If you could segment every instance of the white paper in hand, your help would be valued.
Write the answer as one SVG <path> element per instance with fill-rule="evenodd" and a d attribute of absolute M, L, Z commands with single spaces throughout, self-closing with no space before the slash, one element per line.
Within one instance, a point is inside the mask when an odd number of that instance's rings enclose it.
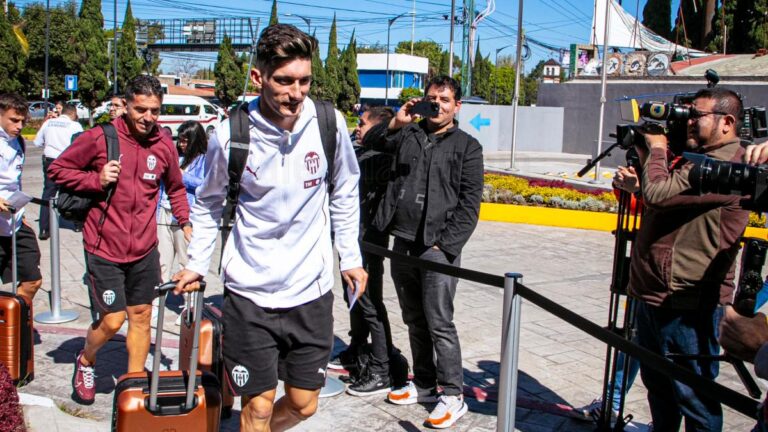
<path fill-rule="evenodd" d="M 349 301 L 349 310 L 350 312 L 356 303 L 357 299 L 357 294 L 359 290 L 359 285 L 358 281 L 353 281 L 353 287 L 347 286 L 347 294 Z"/>

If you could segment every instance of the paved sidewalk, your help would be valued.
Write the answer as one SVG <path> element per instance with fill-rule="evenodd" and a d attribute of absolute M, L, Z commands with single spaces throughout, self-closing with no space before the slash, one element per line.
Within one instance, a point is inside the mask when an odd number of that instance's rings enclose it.
<path fill-rule="evenodd" d="M 511 270 L 523 273 L 526 285 L 598 324 L 606 324 L 613 243 L 610 233 L 487 222 L 481 222 L 463 254 L 462 260 L 464 267 L 500 275 Z M 77 321 L 58 325 L 36 325 L 40 337 L 35 346 L 36 379 L 19 392 L 51 398 L 55 407 L 25 404 L 26 417 L 32 431 L 108 431 L 115 381 L 126 369 L 126 352 L 122 336 L 117 336 L 100 351 L 97 367 L 97 396 L 94 406 L 80 406 L 70 399 L 75 353 L 81 348 L 90 318 L 87 293 L 82 281 L 84 269 L 80 235 L 64 228 L 61 232 L 61 279 L 64 307 L 81 313 Z M 587 404 L 601 391 L 605 346 L 539 308 L 524 302 L 521 338 L 517 420 L 517 429 L 523 431 L 592 431 L 595 425 L 567 417 L 568 407 Z M 502 290 L 460 281 L 456 299 L 456 321 L 462 345 L 466 384 L 493 393 L 499 370 Z M 431 407 L 418 405 L 403 407 L 391 405 L 381 396 L 363 398 L 341 395 L 320 401 L 319 413 L 296 429 L 302 431 L 345 431 L 349 430 L 408 431 L 424 430 L 423 423 Z M 491 399 L 467 398 L 471 411 L 452 429 L 459 431 L 495 431 L 497 406 Z M 407 335 L 391 280 L 387 276 L 384 296 L 390 315 L 394 342 L 410 360 Z M 162 364 L 164 368 L 176 368 L 177 362 L 175 312 L 179 310 L 179 299 L 172 299 L 166 319 Z M 24 185 L 26 192 L 39 197 L 41 191 L 40 150 L 30 147 L 24 174 Z M 627 409 L 641 425 L 650 421 L 644 390 L 639 379 L 629 395 Z M 338 295 L 334 307 L 336 351 L 343 348 L 349 326 L 348 312 Z M 726 409 L 726 430 L 749 430 L 752 420 Z M 208 276 L 207 300 L 221 301 L 221 285 L 213 269 Z M 49 241 L 41 242 L 44 289 L 50 288 Z M 730 366 L 724 365 L 719 381 L 739 391 L 744 391 Z M 236 405 L 233 418 L 224 422 L 222 431 L 238 431 L 239 406 Z M 40 291 L 35 301 L 35 313 L 48 310 L 48 295 Z M 37 209 L 32 206 L 27 210 L 27 218 L 37 230 Z M 336 293 L 342 293 L 337 279 Z"/>

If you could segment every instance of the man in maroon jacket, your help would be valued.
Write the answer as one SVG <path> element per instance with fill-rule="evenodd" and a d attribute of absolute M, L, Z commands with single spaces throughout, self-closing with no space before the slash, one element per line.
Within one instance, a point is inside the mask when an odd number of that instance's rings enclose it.
<path fill-rule="evenodd" d="M 60 186 L 86 193 L 101 193 L 113 187 L 111 199 L 98 201 L 88 214 L 83 231 L 86 265 L 95 306 L 101 317 L 89 328 L 84 349 L 77 355 L 73 380 L 73 399 L 82 404 L 92 404 L 95 396 L 94 367 L 98 350 L 120 329 L 127 315 L 129 325 L 126 340 L 128 355 L 128 372 L 143 371 L 150 344 L 151 303 L 154 296 L 154 288 L 160 281 L 160 272 L 155 217 L 160 181 L 164 183 L 171 202 L 173 214 L 182 226 L 187 240 L 191 235 L 191 225 L 188 220 L 189 210 L 176 150 L 170 137 L 156 125 L 163 97 L 161 85 L 156 78 L 141 75 L 129 81 L 126 91 L 127 113 L 112 121 L 119 139 L 120 157 L 118 161 L 107 161 L 106 142 L 102 127 L 93 128 L 83 134 L 50 165 L 49 175 Z"/>

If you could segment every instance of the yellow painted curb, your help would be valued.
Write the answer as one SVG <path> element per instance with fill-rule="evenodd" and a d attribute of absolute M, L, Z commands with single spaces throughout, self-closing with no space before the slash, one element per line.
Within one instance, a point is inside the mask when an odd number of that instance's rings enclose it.
<path fill-rule="evenodd" d="M 605 213 L 541 207 L 491 203 L 481 203 L 480 220 L 549 226 L 604 231 L 610 232 L 616 229 L 617 215 L 612 213 Z M 768 229 L 748 227 L 745 233 L 746 237 L 768 238 Z"/>

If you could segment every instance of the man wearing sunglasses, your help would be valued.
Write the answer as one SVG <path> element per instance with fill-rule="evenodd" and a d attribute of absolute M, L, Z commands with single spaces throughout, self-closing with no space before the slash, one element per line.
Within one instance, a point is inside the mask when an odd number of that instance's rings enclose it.
<path fill-rule="evenodd" d="M 641 187 L 645 208 L 642 225 L 637 235 L 631 260 L 629 294 L 639 300 L 636 313 L 639 345 L 670 359 L 704 377 L 714 380 L 719 371 L 717 362 L 703 357 L 718 355 L 717 326 L 723 312 L 721 305 L 731 302 L 734 288 L 734 263 L 739 250 L 739 238 L 747 225 L 749 213 L 739 206 L 741 197 L 715 194 L 699 195 L 690 188 L 689 173 L 693 165 L 683 160 L 670 164 L 667 137 L 659 130 L 648 128 L 645 133 L 646 148 L 638 148 L 641 161 Z M 733 92 L 719 87 L 698 91 L 692 103 L 692 113 L 687 125 L 688 132 L 687 149 L 719 160 L 742 162 L 746 156 L 738 135 L 743 108 L 740 98 Z M 687 431 L 722 431 L 722 409 L 720 403 L 642 364 L 641 375 L 648 392 L 648 399 L 655 430 L 678 430 L 684 417 Z M 674 355 L 691 355 L 700 357 L 681 358 Z"/>

